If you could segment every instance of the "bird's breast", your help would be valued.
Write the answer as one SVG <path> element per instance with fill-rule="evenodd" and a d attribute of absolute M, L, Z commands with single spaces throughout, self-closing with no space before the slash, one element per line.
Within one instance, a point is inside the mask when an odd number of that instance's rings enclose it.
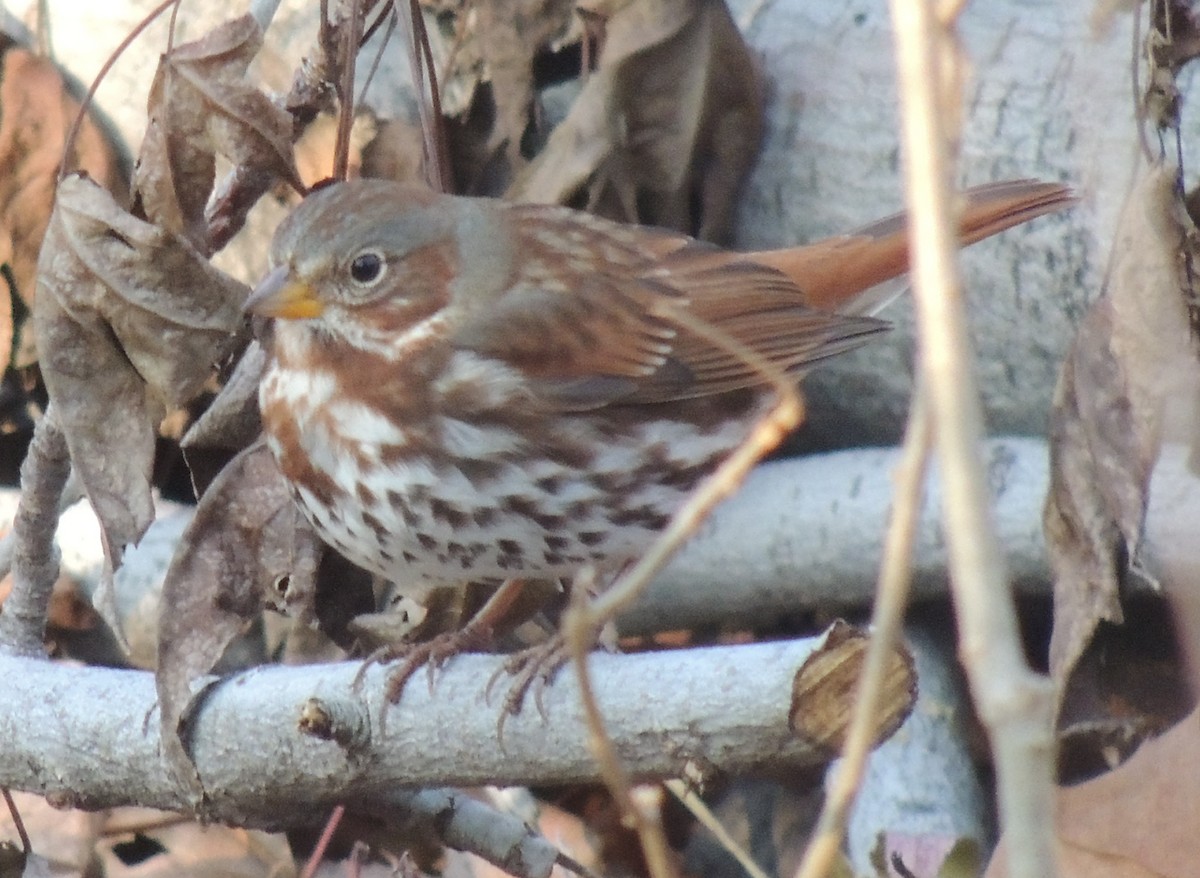
<path fill-rule="evenodd" d="M 325 541 L 360 566 L 393 581 L 455 582 L 465 580 L 570 576 L 587 563 L 609 568 L 643 553 L 697 483 L 719 465 L 746 432 L 745 417 L 714 417 L 705 422 L 634 412 L 549 413 L 532 405 L 518 377 L 464 352 L 427 380 L 428 397 L 417 409 L 390 406 L 385 398 L 355 394 L 336 370 L 274 361 L 261 387 L 260 398 L 267 441 L 304 512 Z"/>

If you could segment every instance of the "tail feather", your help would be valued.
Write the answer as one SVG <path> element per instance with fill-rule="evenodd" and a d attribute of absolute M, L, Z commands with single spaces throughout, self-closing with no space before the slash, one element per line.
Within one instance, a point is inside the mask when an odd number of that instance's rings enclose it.
<path fill-rule="evenodd" d="M 901 290 L 878 290 L 878 285 L 905 274 L 910 266 L 906 214 L 900 213 L 872 223 L 854 232 L 798 247 L 744 254 L 745 258 L 775 268 L 785 274 L 805 292 L 807 304 L 821 309 L 862 316 L 873 313 Z M 960 240 L 965 246 L 1038 217 L 1064 209 L 1075 203 L 1077 197 L 1063 184 L 1026 180 L 981 185 L 966 191 L 959 224 Z"/>

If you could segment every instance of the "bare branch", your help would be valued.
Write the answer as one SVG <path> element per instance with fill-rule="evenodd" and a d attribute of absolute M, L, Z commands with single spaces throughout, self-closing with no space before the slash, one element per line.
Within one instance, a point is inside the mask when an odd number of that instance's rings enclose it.
<path fill-rule="evenodd" d="M 70 474 L 70 461 L 65 439 L 51 405 L 38 425 L 26 459 L 21 468 L 23 491 L 14 523 L 13 586 L 0 614 L 0 651 L 19 656 L 42 656 L 45 627 L 51 591 L 58 575 L 59 561 L 54 539 L 59 512 L 59 502 Z"/>
<path fill-rule="evenodd" d="M 901 97 L 906 190 L 912 230 L 914 295 L 921 340 L 921 364 L 929 387 L 937 455 L 945 485 L 943 507 L 950 550 L 950 568 L 960 631 L 960 650 L 980 715 L 990 731 L 996 759 L 1000 820 L 1011 845 L 1010 875 L 1053 877 L 1053 690 L 1049 681 L 1031 671 L 1025 661 L 1003 557 L 989 510 L 986 473 L 980 454 L 984 432 L 979 394 L 973 375 L 951 207 L 951 141 L 958 138 L 963 62 L 954 34 L 953 8 L 939 21 L 930 0 L 890 0 Z"/>
<path fill-rule="evenodd" d="M 215 686 L 198 711 L 192 730 L 194 760 L 209 795 L 207 817 L 246 826 L 270 828 L 311 822 L 314 809 L 342 802 L 356 807 L 390 797 L 396 787 L 480 784 L 527 785 L 595 780 L 596 768 L 587 746 L 574 675 L 563 674 L 545 693 L 546 720 L 531 710 L 509 718 L 502 748 L 496 741 L 496 725 L 504 703 L 486 704 L 483 690 L 503 657 L 470 655 L 454 659 L 439 676 L 435 691 L 409 686 L 398 706 L 387 706 L 387 735 L 379 733 L 386 669 L 370 668 L 361 694 L 351 688 L 358 664 L 259 668 Z M 703 769 L 743 772 L 768 767 L 823 764 L 831 751 L 799 736 L 788 725 L 796 670 L 825 644 L 820 638 L 801 641 L 621 656 L 597 655 L 592 659 L 597 696 L 624 764 L 639 778 L 678 776 L 689 760 Z M 184 794 L 172 784 L 159 752 L 154 685 L 150 673 L 81 667 L 4 657 L 0 663 L 0 785 L 50 794 L 60 801 L 95 808 L 134 803 L 173 810 L 185 808 Z M 322 709 L 337 717 L 349 733 L 319 738 L 311 718 Z"/>

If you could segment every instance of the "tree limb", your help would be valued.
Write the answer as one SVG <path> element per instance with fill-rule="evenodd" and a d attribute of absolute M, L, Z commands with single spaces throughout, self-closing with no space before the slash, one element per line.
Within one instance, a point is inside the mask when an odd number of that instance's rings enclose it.
<path fill-rule="evenodd" d="M 334 804 L 384 802 L 398 786 L 531 785 L 595 779 L 573 675 L 563 674 L 544 693 L 547 720 L 530 709 L 508 720 L 503 743 L 495 739 L 502 697 L 487 705 L 483 690 L 503 657 L 469 655 L 456 658 L 440 673 L 433 694 L 416 677 L 397 706 L 388 706 L 386 734 L 380 734 L 385 669 L 370 668 L 361 694 L 350 686 L 358 664 L 258 668 L 217 684 L 199 709 L 191 730 L 192 754 L 208 794 L 206 817 L 266 829 L 311 821 L 314 809 Z M 690 759 L 704 769 L 744 772 L 767 766 L 822 764 L 831 756 L 825 745 L 801 739 L 789 727 L 793 679 L 806 659 L 824 649 L 819 639 L 620 656 L 601 654 L 594 659 L 598 697 L 624 761 L 637 777 L 678 776 Z M 0 785 L 47 794 L 61 803 L 96 809 L 131 803 L 179 811 L 187 797 L 171 783 L 159 753 L 154 686 L 150 673 L 62 665 L 39 660 L 0 658 Z M 307 718 L 323 713 L 332 718 L 327 738 L 316 737 L 321 724 L 300 725 L 302 710 Z"/>

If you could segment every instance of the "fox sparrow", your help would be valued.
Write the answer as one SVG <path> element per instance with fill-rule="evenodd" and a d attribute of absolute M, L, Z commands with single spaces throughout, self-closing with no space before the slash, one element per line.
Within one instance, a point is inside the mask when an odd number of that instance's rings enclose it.
<path fill-rule="evenodd" d="M 761 253 L 735 254 L 665 230 L 622 225 L 568 209 L 442 195 L 409 185 L 363 180 L 331 185 L 308 196 L 275 233 L 272 270 L 247 302 L 246 310 L 277 319 L 260 401 L 268 442 L 303 511 L 326 541 L 358 565 L 395 582 L 431 583 L 569 577 L 588 562 L 612 571 L 645 550 L 695 485 L 720 464 L 772 402 L 764 378 L 736 357 L 676 327 L 671 316 L 686 309 L 797 377 L 812 364 L 861 344 L 887 327 L 866 314 L 873 305 L 868 289 L 907 270 L 907 245 L 902 215 L 815 245 Z M 1021 181 L 981 187 L 966 193 L 961 236 L 968 243 L 1068 205 L 1071 193 L 1060 185 Z"/>

